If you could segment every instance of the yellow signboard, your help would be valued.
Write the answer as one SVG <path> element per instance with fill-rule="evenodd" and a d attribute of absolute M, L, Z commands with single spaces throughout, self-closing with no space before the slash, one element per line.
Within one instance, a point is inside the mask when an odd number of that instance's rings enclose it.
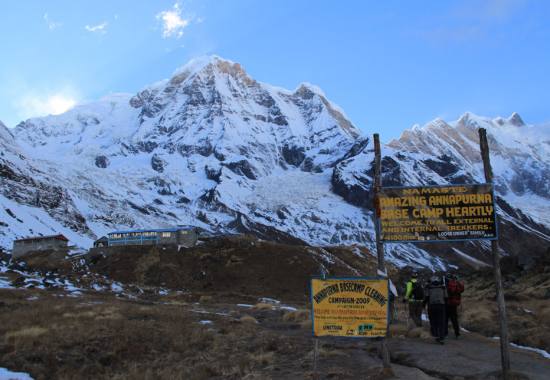
<path fill-rule="evenodd" d="M 386 337 L 388 322 L 388 279 L 371 279 L 356 277 L 354 278 L 316 278 L 311 280 L 311 294 L 313 325 L 313 336 L 373 337 Z"/>

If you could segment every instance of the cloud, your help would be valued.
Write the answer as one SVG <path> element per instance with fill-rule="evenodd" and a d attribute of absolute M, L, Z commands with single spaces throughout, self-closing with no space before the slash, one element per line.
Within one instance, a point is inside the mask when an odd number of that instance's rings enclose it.
<path fill-rule="evenodd" d="M 47 25 L 49 30 L 53 30 L 62 26 L 62 23 L 58 22 L 56 22 L 50 19 L 48 13 L 43 14 L 43 18 L 45 21 Z"/>
<path fill-rule="evenodd" d="M 484 33 L 484 30 L 477 26 L 473 25 L 471 26 L 449 27 L 444 27 L 434 28 L 418 33 L 423 38 L 432 42 L 442 43 L 451 42 L 455 42 L 459 43 L 477 39 L 482 37 Z"/>
<path fill-rule="evenodd" d="M 156 19 L 161 21 L 163 30 L 162 34 L 163 38 L 168 38 L 172 37 L 179 38 L 183 36 L 183 31 L 190 23 L 192 19 L 192 16 L 186 17 L 182 17 L 182 10 L 180 5 L 177 1 L 171 10 L 162 11 L 156 15 Z"/>
<path fill-rule="evenodd" d="M 72 96 L 61 93 L 42 96 L 34 94 L 30 94 L 23 97 L 15 103 L 15 105 L 21 119 L 27 119 L 31 117 L 62 114 L 76 105 L 78 101 Z"/>
<path fill-rule="evenodd" d="M 485 23 L 495 23 L 504 22 L 516 15 L 519 10 L 526 4 L 526 0 L 472 0 L 461 2 L 459 6 L 455 8 L 453 13 L 459 18 L 466 20 L 473 20 Z"/>
<path fill-rule="evenodd" d="M 105 21 L 101 23 L 96 25 L 86 25 L 85 28 L 88 31 L 94 33 L 103 34 L 107 33 L 107 29 L 108 23 L 109 22 Z"/>
<path fill-rule="evenodd" d="M 441 14 L 437 14 L 430 22 L 428 26 L 416 31 L 415 34 L 429 41 L 439 43 L 463 43 L 482 39 L 489 36 L 504 25 L 511 22 L 513 18 L 517 18 L 519 13 L 526 3 L 525 0 L 464 0 Z"/>

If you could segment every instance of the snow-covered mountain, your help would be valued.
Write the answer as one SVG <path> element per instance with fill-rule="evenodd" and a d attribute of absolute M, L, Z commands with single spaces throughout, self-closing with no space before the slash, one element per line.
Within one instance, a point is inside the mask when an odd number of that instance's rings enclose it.
<path fill-rule="evenodd" d="M 303 83 L 294 92 L 255 81 L 237 64 L 214 56 L 194 60 L 176 71 L 171 78 L 149 86 L 137 94 L 115 94 L 92 103 L 80 105 L 61 115 L 30 119 L 9 130 L 0 124 L 0 246 L 10 247 L 12 238 L 43 233 L 63 232 L 77 245 L 87 247 L 97 237 L 115 229 L 193 224 L 210 230 L 233 231 L 250 231 L 267 238 L 290 240 L 297 238 L 312 244 L 363 244 L 372 246 L 373 230 L 370 210 L 372 163 L 372 144 L 317 87 Z M 483 181 L 477 144 L 477 127 L 488 128 L 499 195 L 502 220 L 515 237 L 502 248 L 515 255 L 525 244 L 518 243 L 517 236 L 528 240 L 539 250 L 549 243 L 550 132 L 548 126 L 526 126 L 515 113 L 510 119 L 487 119 L 467 114 L 450 125 L 439 119 L 421 128 L 415 127 L 384 147 L 384 184 L 437 184 Z M 399 264 L 413 263 L 440 268 L 448 259 L 440 246 L 386 245 L 390 259 Z M 460 255 L 474 255 L 483 260 L 483 254 L 474 254 L 480 245 L 471 244 L 460 247 Z"/>

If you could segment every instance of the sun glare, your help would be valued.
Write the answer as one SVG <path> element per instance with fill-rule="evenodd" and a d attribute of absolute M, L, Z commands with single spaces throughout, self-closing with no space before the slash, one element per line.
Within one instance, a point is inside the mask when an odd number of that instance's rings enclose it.
<path fill-rule="evenodd" d="M 44 95 L 30 94 L 19 100 L 16 104 L 19 110 L 19 119 L 26 119 L 32 117 L 37 117 L 51 115 L 59 115 L 73 108 L 77 103 L 76 98 L 66 94 L 56 93 L 58 94 Z"/>
<path fill-rule="evenodd" d="M 48 109 L 50 114 L 55 115 L 62 114 L 70 109 L 75 106 L 76 102 L 74 99 L 65 97 L 60 95 L 54 95 L 49 98 L 47 102 Z"/>

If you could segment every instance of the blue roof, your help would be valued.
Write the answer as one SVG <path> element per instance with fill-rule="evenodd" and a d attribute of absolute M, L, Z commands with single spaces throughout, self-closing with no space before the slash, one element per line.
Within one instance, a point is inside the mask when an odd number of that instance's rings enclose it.
<path fill-rule="evenodd" d="M 196 228 L 197 227 L 191 226 L 184 226 L 180 227 L 167 228 L 159 229 L 146 229 L 126 230 L 109 232 L 108 235 L 115 234 L 133 233 L 154 232 L 176 232 L 182 230 L 192 230 Z"/>

